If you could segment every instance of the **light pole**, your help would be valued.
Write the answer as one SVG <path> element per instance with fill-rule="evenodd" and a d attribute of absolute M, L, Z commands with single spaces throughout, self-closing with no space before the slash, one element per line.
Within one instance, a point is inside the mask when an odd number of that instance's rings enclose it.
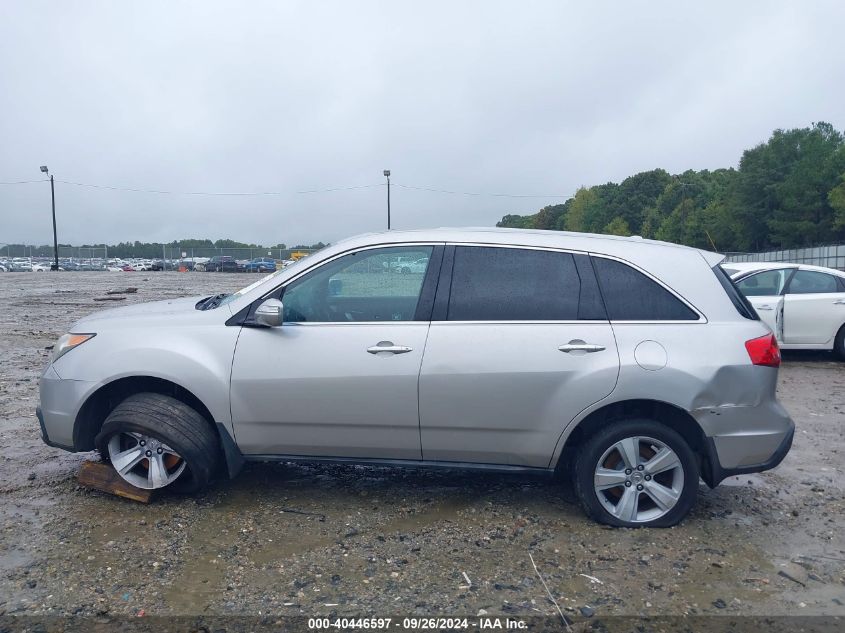
<path fill-rule="evenodd" d="M 391 228 L 391 223 L 390 200 L 390 177 L 391 173 L 390 170 L 384 170 L 383 173 L 387 180 L 387 229 L 390 230 Z"/>
<path fill-rule="evenodd" d="M 54 184 L 53 175 L 49 174 L 48 166 L 40 166 L 40 171 L 49 175 L 50 179 L 51 189 L 52 213 L 52 217 L 54 240 L 54 262 L 51 266 L 51 271 L 58 271 L 59 269 L 58 253 L 57 234 L 56 221 Z"/>

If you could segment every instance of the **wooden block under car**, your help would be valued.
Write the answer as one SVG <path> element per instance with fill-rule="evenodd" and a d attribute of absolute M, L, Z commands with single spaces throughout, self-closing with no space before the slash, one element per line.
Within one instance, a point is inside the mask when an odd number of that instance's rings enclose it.
<path fill-rule="evenodd" d="M 84 461 L 81 466 L 78 476 L 79 483 L 87 487 L 143 503 L 149 503 L 154 491 L 135 487 L 123 480 L 109 463 L 99 461 Z"/>

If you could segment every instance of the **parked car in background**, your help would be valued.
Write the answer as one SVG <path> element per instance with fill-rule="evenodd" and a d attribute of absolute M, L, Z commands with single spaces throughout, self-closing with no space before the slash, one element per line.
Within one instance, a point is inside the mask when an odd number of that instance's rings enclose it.
<path fill-rule="evenodd" d="M 34 272 L 39 272 L 50 271 L 51 269 L 50 264 L 36 263 L 32 263 L 30 269 Z"/>
<path fill-rule="evenodd" d="M 776 339 L 718 265 L 722 255 L 650 240 L 547 231 L 443 229 L 372 234 L 342 241 L 236 292 L 134 305 L 88 315 L 59 339 L 41 376 L 38 415 L 44 442 L 71 451 L 99 450 L 124 480 L 140 488 L 198 490 L 222 467 L 233 477 L 245 461 L 314 461 L 444 467 L 571 476 L 583 509 L 596 520 L 616 526 L 669 526 L 680 522 L 694 504 L 701 478 L 712 487 L 728 476 L 775 468 L 790 449 L 795 426 L 774 395 L 780 358 Z M 399 257 L 429 264 L 419 278 L 386 274 L 382 263 Z"/>
<path fill-rule="evenodd" d="M 263 257 L 261 258 L 256 258 L 244 264 L 244 268 L 246 272 L 257 272 L 262 273 L 276 271 L 276 261 L 269 257 Z"/>
<path fill-rule="evenodd" d="M 813 349 L 834 351 L 841 359 L 845 360 L 845 272 L 817 266 L 787 263 L 758 262 L 754 263 L 729 263 L 723 264 L 738 288 L 751 303 L 762 319 L 773 330 L 782 349 Z"/>
<path fill-rule="evenodd" d="M 207 261 L 203 266 L 204 271 L 209 272 L 238 272 L 238 265 L 235 259 L 230 256 L 214 256 Z"/>
<path fill-rule="evenodd" d="M 405 261 L 394 267 L 391 269 L 395 272 L 403 274 L 410 274 L 412 273 L 421 274 L 426 271 L 428 264 L 428 258 L 422 258 L 412 261 Z"/>

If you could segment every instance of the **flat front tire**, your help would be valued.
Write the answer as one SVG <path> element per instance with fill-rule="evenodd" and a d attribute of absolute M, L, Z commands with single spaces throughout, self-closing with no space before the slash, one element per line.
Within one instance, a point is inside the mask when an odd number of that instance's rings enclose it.
<path fill-rule="evenodd" d="M 697 461 L 694 454 L 683 437 L 671 428 L 651 420 L 638 419 L 612 422 L 589 438 L 578 453 L 575 464 L 575 490 L 581 504 L 588 515 L 599 522 L 618 527 L 669 527 L 677 524 L 688 514 L 696 499 L 699 476 Z"/>
<path fill-rule="evenodd" d="M 94 442 L 102 456 L 110 461 L 120 476 L 131 485 L 146 489 L 166 488 L 181 492 L 194 492 L 206 486 L 213 476 L 219 463 L 221 451 L 218 436 L 207 420 L 190 406 L 172 397 L 156 393 L 139 393 L 128 397 L 117 405 L 108 416 Z"/>

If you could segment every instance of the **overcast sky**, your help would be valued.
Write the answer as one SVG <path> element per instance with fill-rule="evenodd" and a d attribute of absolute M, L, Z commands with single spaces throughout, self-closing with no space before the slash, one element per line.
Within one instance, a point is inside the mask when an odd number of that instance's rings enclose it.
<path fill-rule="evenodd" d="M 845 6 L 840 2 L 577 2 L 324 2 L 54 2 L 0 0 L 0 182 L 39 179 L 39 166 L 46 163 L 57 180 L 119 187 L 187 192 L 282 192 L 264 196 L 189 196 L 116 191 L 56 183 L 59 241 L 74 244 L 121 240 L 166 241 L 191 237 L 226 238 L 267 244 L 327 241 L 386 227 L 384 168 L 392 169 L 394 184 L 464 192 L 540 195 L 536 197 L 468 196 L 392 187 L 394 228 L 495 224 L 505 213 L 529 213 L 572 194 L 580 186 L 620 180 L 636 172 L 661 167 L 670 171 L 735 166 L 743 149 L 766 140 L 774 128 L 802 127 L 823 119 L 845 129 Z M 49 184 L 0 185 L 0 242 L 51 243 Z M 319 193 L 296 192 L 364 185 L 374 187 Z"/>

